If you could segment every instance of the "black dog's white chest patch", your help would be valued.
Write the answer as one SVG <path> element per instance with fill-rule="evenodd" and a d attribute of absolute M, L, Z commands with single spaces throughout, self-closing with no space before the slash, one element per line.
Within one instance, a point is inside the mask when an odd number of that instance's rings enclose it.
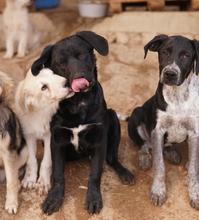
<path fill-rule="evenodd" d="M 71 137 L 71 142 L 75 148 L 76 151 L 78 151 L 79 145 L 79 136 L 78 134 L 84 130 L 88 129 L 89 125 L 80 125 L 76 128 L 69 129 L 72 131 L 73 135 L 72 139 Z"/>
<path fill-rule="evenodd" d="M 73 135 L 71 137 L 70 141 L 73 145 L 76 151 L 78 152 L 79 146 L 80 148 L 79 143 L 79 134 L 84 131 L 92 129 L 92 126 L 96 125 L 100 125 L 102 123 L 95 123 L 91 124 L 79 125 L 78 127 L 72 128 L 64 127 L 62 127 L 71 131 Z"/>

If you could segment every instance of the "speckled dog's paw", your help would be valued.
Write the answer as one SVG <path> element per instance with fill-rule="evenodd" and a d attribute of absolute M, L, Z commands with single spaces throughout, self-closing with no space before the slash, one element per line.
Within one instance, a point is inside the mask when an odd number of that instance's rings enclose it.
<path fill-rule="evenodd" d="M 181 156 L 177 153 L 179 152 L 177 152 L 173 149 L 169 147 L 166 147 L 164 150 L 165 155 L 168 162 L 173 165 L 179 165 L 181 161 Z"/>
<path fill-rule="evenodd" d="M 190 191 L 189 189 L 190 203 L 190 204 L 194 209 L 199 210 L 199 186 L 197 183 Z"/>
<path fill-rule="evenodd" d="M 166 202 L 167 198 L 166 187 L 164 183 L 159 183 L 157 184 L 153 184 L 151 191 L 150 198 L 152 202 L 153 202 L 155 206 L 159 206 L 157 205 L 161 206 Z"/>
<path fill-rule="evenodd" d="M 145 170 L 145 171 L 150 169 L 152 166 L 152 158 L 150 154 L 145 152 L 141 152 L 139 158 L 138 162 L 139 166 L 139 167 L 141 170 Z"/>

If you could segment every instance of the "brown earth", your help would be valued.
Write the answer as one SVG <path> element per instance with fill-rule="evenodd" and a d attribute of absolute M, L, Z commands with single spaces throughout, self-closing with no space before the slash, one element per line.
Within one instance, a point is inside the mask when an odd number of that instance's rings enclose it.
<path fill-rule="evenodd" d="M 41 210 L 41 205 L 46 196 L 39 196 L 35 190 L 22 189 L 19 194 L 19 212 L 15 215 L 10 215 L 4 210 L 6 185 L 3 182 L 0 186 L 0 205 L 1 215 L 0 219 L 5 220 L 40 220 L 38 219 L 61 220 L 189 220 L 195 220 L 199 219 L 199 212 L 190 207 L 187 186 L 187 171 L 184 167 L 188 159 L 187 152 L 187 147 L 184 143 L 176 145 L 176 149 L 181 153 L 182 161 L 179 166 L 174 166 L 165 161 L 167 178 L 166 178 L 168 197 L 167 202 L 161 207 L 155 207 L 149 199 L 151 184 L 152 186 L 152 169 L 145 172 L 139 170 L 137 162 L 139 153 L 138 149 L 128 136 L 127 131 L 127 122 L 121 122 L 122 137 L 119 149 L 119 158 L 123 165 L 133 172 L 137 181 L 134 186 L 127 186 L 122 184 L 114 171 L 105 163 L 101 186 L 104 206 L 100 214 L 91 216 L 84 208 L 86 193 L 87 182 L 90 168 L 88 160 L 82 160 L 66 163 L 65 172 L 66 179 L 65 198 L 60 211 L 50 216 L 43 214 Z M 143 61 L 143 45 L 138 44 L 134 48 L 129 42 L 129 45 L 123 45 L 114 43 L 110 43 L 110 54 L 106 57 L 102 57 L 97 55 L 99 78 L 102 85 L 107 102 L 108 107 L 115 109 L 119 114 L 129 115 L 133 108 L 141 104 L 154 93 L 158 79 L 158 66 L 157 62 L 150 62 L 150 55 Z M 63 0 L 60 6 L 54 9 L 42 10 L 52 21 L 56 28 L 55 32 L 51 33 L 51 39 L 43 44 L 37 52 L 30 53 L 26 58 L 19 60 L 15 58 L 10 61 L 6 61 L 2 59 L 4 51 L 0 52 L 0 69 L 13 76 L 16 82 L 21 80 L 33 61 L 38 57 L 45 45 L 55 42 L 59 39 L 66 37 L 80 30 L 91 30 L 96 24 L 101 22 L 104 19 L 92 19 L 79 17 L 76 7 L 76 1 Z M 38 141 L 38 161 L 42 156 L 42 148 Z M 9 67 L 17 65 L 14 73 Z M 139 57 L 140 62 L 135 62 L 135 56 Z"/>

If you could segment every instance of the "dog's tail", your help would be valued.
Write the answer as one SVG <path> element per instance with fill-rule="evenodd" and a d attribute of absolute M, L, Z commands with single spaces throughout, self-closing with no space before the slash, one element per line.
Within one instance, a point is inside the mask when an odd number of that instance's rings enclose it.
<path fill-rule="evenodd" d="M 130 116 L 117 114 L 117 117 L 122 121 L 127 121 L 128 122 L 130 118 Z"/>

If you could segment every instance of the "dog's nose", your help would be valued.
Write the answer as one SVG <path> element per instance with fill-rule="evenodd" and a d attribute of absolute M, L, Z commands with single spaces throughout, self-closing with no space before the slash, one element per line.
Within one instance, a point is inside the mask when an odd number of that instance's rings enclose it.
<path fill-rule="evenodd" d="M 63 85 L 64 88 L 69 87 L 69 84 L 67 80 Z"/>
<path fill-rule="evenodd" d="M 172 79 L 176 77 L 176 72 L 172 71 L 166 71 L 164 74 L 166 78 Z"/>

